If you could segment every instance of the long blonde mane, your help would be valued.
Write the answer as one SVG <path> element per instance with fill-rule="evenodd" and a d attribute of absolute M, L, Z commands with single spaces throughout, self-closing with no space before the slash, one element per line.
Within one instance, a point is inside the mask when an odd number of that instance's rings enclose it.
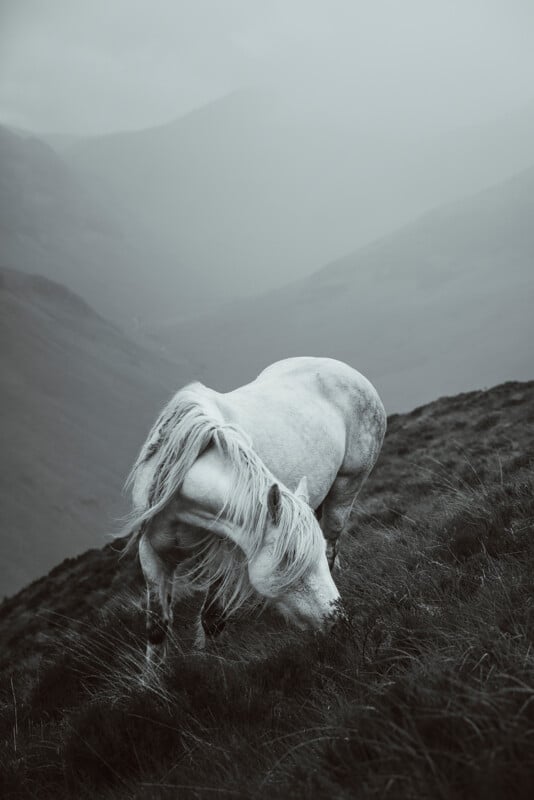
<path fill-rule="evenodd" d="M 209 446 L 216 447 L 233 471 L 232 485 L 220 514 L 227 522 L 241 528 L 248 540 L 248 559 L 252 560 L 262 549 L 269 518 L 267 499 L 269 489 L 276 479 L 253 449 L 250 439 L 241 428 L 219 421 L 206 408 L 206 388 L 200 384 L 193 384 L 177 393 L 163 411 L 150 433 L 127 480 L 127 486 L 134 485 L 142 473 L 143 466 L 149 466 L 153 477 L 145 507 L 134 511 L 125 531 L 133 534 L 128 545 L 129 550 L 155 518 L 178 494 L 188 471 L 202 452 Z M 178 567 L 177 575 L 193 589 L 206 590 L 211 583 L 215 585 L 215 596 L 228 611 L 235 611 L 256 595 L 248 578 L 247 561 L 241 549 L 230 540 L 207 529 L 200 536 L 192 537 L 191 555 Z M 281 505 L 277 536 L 269 555 L 273 578 L 272 587 L 277 596 L 282 596 L 292 590 L 324 553 L 324 540 L 312 509 L 301 499 L 280 485 Z"/>

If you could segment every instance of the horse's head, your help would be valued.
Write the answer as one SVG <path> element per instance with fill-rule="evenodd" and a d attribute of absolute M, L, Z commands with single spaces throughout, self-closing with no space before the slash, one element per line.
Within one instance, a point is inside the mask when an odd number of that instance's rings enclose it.
<path fill-rule="evenodd" d="M 310 627 L 318 629 L 328 626 L 336 615 L 340 596 L 331 575 L 326 554 L 323 534 L 309 503 L 306 478 L 303 478 L 294 494 L 284 491 L 283 496 L 277 483 L 272 484 L 268 490 L 266 522 L 261 545 L 249 562 L 249 578 L 256 591 L 277 608 L 289 621 L 302 628 Z"/>

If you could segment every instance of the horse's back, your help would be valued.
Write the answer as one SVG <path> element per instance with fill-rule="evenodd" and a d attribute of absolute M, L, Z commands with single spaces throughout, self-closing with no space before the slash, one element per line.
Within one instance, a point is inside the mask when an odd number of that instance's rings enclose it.
<path fill-rule="evenodd" d="M 359 470 L 370 461 L 375 462 L 382 444 L 386 427 L 386 415 L 384 407 L 376 389 L 364 375 L 349 365 L 336 359 L 311 357 L 296 357 L 277 362 L 266 369 L 258 377 L 257 381 L 260 386 L 263 380 L 275 383 L 279 379 L 284 379 L 294 392 L 299 385 L 306 397 L 314 396 L 320 398 L 321 404 L 343 422 L 345 450 L 342 466 L 348 470 Z"/>
<path fill-rule="evenodd" d="M 356 370 L 344 363 L 333 359 L 308 357 L 300 357 L 279 361 L 265 369 L 254 381 L 228 393 L 217 396 L 217 404 L 226 421 L 240 426 L 251 438 L 255 449 L 274 474 L 291 488 L 306 474 L 316 504 L 322 500 L 340 470 L 360 470 L 375 460 L 381 445 L 385 427 L 385 413 L 378 394 L 370 382 Z"/>
<path fill-rule="evenodd" d="M 322 407 L 334 410 L 341 416 L 345 429 L 355 426 L 360 427 L 364 418 L 371 417 L 378 427 L 382 428 L 385 418 L 385 412 L 377 391 L 367 378 L 348 364 L 331 358 L 308 357 L 293 357 L 274 363 L 261 372 L 254 381 L 227 394 L 236 399 L 254 395 L 261 399 L 262 405 L 271 401 L 282 403 L 288 408 L 295 408 L 301 415 L 316 403 Z"/>

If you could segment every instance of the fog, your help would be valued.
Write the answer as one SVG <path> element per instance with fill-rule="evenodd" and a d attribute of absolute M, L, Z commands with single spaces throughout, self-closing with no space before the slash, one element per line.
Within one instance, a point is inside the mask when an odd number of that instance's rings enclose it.
<path fill-rule="evenodd" d="M 11 267 L 43 271 L 80 292 L 105 315 L 116 315 L 104 283 L 91 291 L 92 274 L 121 269 L 122 281 L 130 266 L 137 285 L 120 318 L 158 324 L 213 308 L 221 302 L 267 291 L 307 275 L 416 219 L 426 211 L 495 185 L 534 164 L 534 54 L 530 35 L 534 28 L 534 6 L 528 2 L 466 2 L 314 0 L 226 0 L 83 2 L 15 0 L 2 4 L 0 63 L 0 122 L 22 135 L 33 132 L 54 149 L 61 163 L 44 165 L 53 153 L 9 158 L 20 170 L 4 192 L 3 203 L 12 218 L 18 182 L 27 182 L 24 225 L 11 225 L 3 243 Z M 30 248 L 24 231 L 32 214 L 39 235 Z M 70 190 L 50 175 L 69 169 Z M 74 227 L 64 210 L 83 206 Z M 99 217 L 97 244 L 90 220 Z M 104 248 L 99 250 L 102 228 L 108 232 Z M 94 270 L 86 265 L 98 253 Z"/>
<path fill-rule="evenodd" d="M 352 0 L 194 0 L 159 0 L 149 3 L 136 0 L 95 0 L 90 3 L 68 0 L 3 0 L 1 14 L 0 79 L 0 114 L 3 122 L 37 131 L 92 134 L 157 125 L 239 87 L 262 84 L 286 91 L 303 107 L 354 117 L 365 128 L 419 133 L 473 123 L 499 115 L 532 99 L 534 70 L 534 7 L 529 0 L 423 0 L 356 2 Z"/>

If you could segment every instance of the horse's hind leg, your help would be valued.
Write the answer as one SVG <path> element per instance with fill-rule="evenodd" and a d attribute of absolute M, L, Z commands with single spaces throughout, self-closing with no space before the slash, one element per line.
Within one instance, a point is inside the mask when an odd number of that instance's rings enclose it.
<path fill-rule="evenodd" d="M 369 469 L 363 469 L 348 476 L 338 476 L 334 482 L 327 496 L 323 502 L 320 523 L 326 542 L 326 555 L 331 570 L 333 569 L 337 558 L 339 538 L 350 524 L 351 512 L 358 494 L 370 471 Z"/>
<path fill-rule="evenodd" d="M 139 545 L 139 557 L 147 588 L 146 625 L 147 642 L 146 657 L 147 666 L 151 666 L 161 661 L 165 654 L 165 645 L 168 629 L 172 621 L 172 589 L 174 565 L 170 560 L 165 558 L 155 547 L 148 534 L 146 532 L 141 538 Z"/>

